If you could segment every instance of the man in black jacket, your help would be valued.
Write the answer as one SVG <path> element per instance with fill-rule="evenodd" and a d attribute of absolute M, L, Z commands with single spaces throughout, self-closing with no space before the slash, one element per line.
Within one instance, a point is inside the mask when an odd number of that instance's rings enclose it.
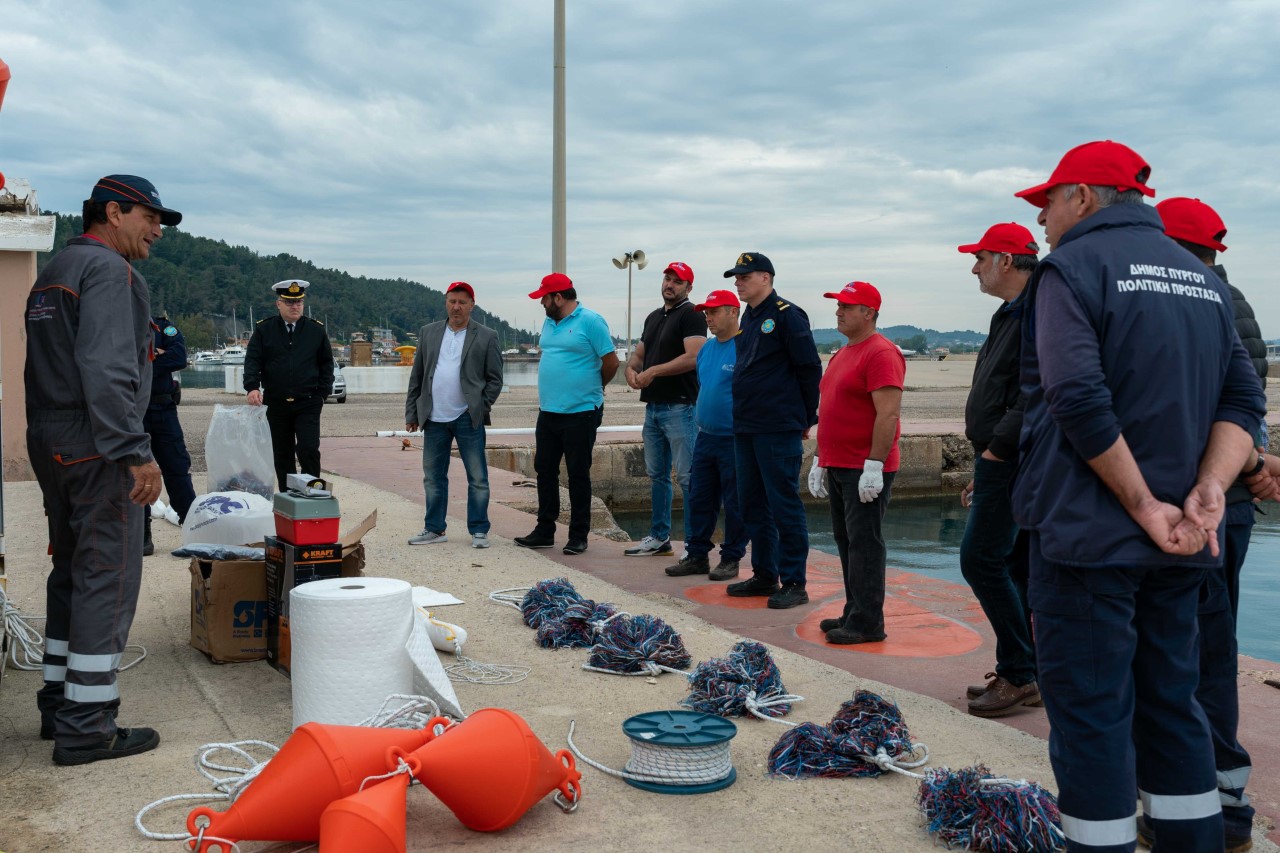
<path fill-rule="evenodd" d="M 259 321 L 247 347 L 243 383 L 249 405 L 268 404 L 267 417 L 271 430 L 274 461 L 280 489 L 285 490 L 287 475 L 295 472 L 295 455 L 302 473 L 320 476 L 319 424 L 324 400 L 331 392 L 334 380 L 334 363 L 330 341 L 322 323 L 303 315 L 303 300 L 310 283 L 300 280 L 287 280 L 273 284 L 279 315 Z"/>
<path fill-rule="evenodd" d="M 1239 580 L 1255 519 L 1253 496 L 1245 485 L 1238 481 L 1226 492 L 1226 527 L 1222 566 L 1207 570 L 1201 589 L 1199 613 L 1200 677 L 1196 695 L 1208 719 L 1212 735 L 1227 851 L 1242 851 L 1250 845 L 1254 811 L 1244 791 L 1251 769 L 1251 756 L 1238 741 L 1238 651 L 1236 627 L 1239 599 Z M 1264 387 L 1267 373 L 1266 346 L 1253 311 L 1242 292 L 1228 282 L 1224 267 L 1216 264 L 1216 252 L 1225 250 L 1226 225 L 1211 207 L 1195 198 L 1175 197 L 1155 205 L 1167 235 L 1213 270 L 1229 287 L 1236 330 Z M 1145 814 L 1139 824 L 1139 837 L 1149 843 L 1153 840 Z M 1255 442 L 1259 455 L 1264 447 L 1265 424 L 1260 424 Z M 1257 474 L 1265 467 L 1260 455 Z"/>
<path fill-rule="evenodd" d="M 1036 264 L 1039 248 L 1029 230 L 1015 222 L 992 225 L 977 243 L 958 246 L 958 252 L 975 255 L 972 272 L 978 279 L 980 290 L 1003 301 L 991 320 L 989 334 L 978 355 L 966 411 L 966 435 L 975 450 L 974 477 L 961 493 L 961 502 L 971 508 L 960 552 L 961 570 L 984 611 L 996 637 L 996 671 L 987 674 L 988 684 L 968 687 L 970 714 L 985 717 L 1004 716 L 1024 706 L 1040 706 L 1027 601 L 1027 577 L 1024 548 L 1015 547 L 1020 535 L 1012 513 L 1010 487 L 1017 465 L 1017 451 L 1023 411 L 1019 380 L 1023 291 Z"/>

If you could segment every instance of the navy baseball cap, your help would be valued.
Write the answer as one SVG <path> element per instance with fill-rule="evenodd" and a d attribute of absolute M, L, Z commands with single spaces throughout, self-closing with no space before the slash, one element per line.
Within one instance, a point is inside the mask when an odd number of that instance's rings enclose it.
<path fill-rule="evenodd" d="M 735 267 L 725 272 L 724 277 L 729 278 L 742 274 L 758 271 L 766 272 L 774 276 L 775 272 L 772 263 L 765 255 L 755 252 L 744 252 L 738 256 Z"/>
<path fill-rule="evenodd" d="M 106 202 L 111 201 L 141 204 L 157 211 L 160 215 L 162 224 L 168 226 L 178 225 L 182 219 L 182 213 L 163 206 L 157 191 L 152 183 L 141 177 L 130 175 L 115 174 L 103 177 L 95 184 L 90 197 L 91 201 Z"/>

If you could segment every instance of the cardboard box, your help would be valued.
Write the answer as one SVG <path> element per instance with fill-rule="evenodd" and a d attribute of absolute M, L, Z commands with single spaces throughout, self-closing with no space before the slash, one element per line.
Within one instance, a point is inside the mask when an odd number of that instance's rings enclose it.
<path fill-rule="evenodd" d="M 268 609 L 268 592 L 265 561 L 215 561 L 193 558 L 189 568 L 192 578 L 190 645 L 208 655 L 213 663 L 253 661 L 267 659 L 269 630 Z M 361 538 L 377 525 L 376 509 L 337 543 L 342 549 L 340 576 L 358 576 L 363 573 L 365 554 Z"/>
<path fill-rule="evenodd" d="M 266 660 L 282 674 L 289 675 L 291 663 L 291 647 L 289 625 L 289 592 L 298 585 L 317 580 L 361 575 L 365 563 L 363 546 L 359 541 L 376 523 L 376 511 L 339 541 L 331 545 L 295 545 L 273 537 L 267 537 L 266 558 L 266 627 L 267 641 Z"/>

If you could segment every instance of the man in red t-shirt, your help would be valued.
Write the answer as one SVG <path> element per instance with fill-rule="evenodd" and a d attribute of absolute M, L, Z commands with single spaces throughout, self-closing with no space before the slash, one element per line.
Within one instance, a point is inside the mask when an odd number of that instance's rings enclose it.
<path fill-rule="evenodd" d="M 899 462 L 900 409 L 906 362 L 899 348 L 876 331 L 882 295 L 867 282 L 850 282 L 840 292 L 823 294 L 837 301 L 837 328 L 849 341 L 831 359 L 821 380 L 818 419 L 818 451 L 808 480 L 811 494 L 829 499 L 834 533 L 844 575 L 846 602 L 842 616 L 820 622 L 828 642 L 835 644 L 878 642 L 885 639 L 883 605 L 885 590 L 886 550 L 880 529 Z"/>

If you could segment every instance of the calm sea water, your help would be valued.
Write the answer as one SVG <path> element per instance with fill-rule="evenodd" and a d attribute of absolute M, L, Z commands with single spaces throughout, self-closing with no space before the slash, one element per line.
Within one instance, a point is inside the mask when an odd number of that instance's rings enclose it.
<path fill-rule="evenodd" d="M 957 498 L 919 498 L 893 501 L 887 513 L 884 527 L 889 566 L 965 585 L 959 567 L 959 551 L 967 515 Z M 1269 515 L 1259 515 L 1242 575 L 1238 633 L 1240 653 L 1280 663 L 1280 632 L 1274 628 L 1280 623 L 1280 518 L 1280 504 L 1267 504 Z M 811 547 L 832 554 L 836 553 L 829 514 L 823 506 L 815 505 L 808 509 L 808 524 Z M 649 512 L 640 511 L 614 514 L 618 523 L 635 541 L 648 534 Z M 673 521 L 673 541 L 683 537 L 682 521 L 677 512 Z"/>
<path fill-rule="evenodd" d="M 191 365 L 182 372 L 182 384 L 188 388 L 224 388 L 223 365 Z M 535 386 L 537 382 L 538 362 L 509 362 L 504 365 L 504 374 L 505 384 L 510 387 L 521 386 Z"/>

